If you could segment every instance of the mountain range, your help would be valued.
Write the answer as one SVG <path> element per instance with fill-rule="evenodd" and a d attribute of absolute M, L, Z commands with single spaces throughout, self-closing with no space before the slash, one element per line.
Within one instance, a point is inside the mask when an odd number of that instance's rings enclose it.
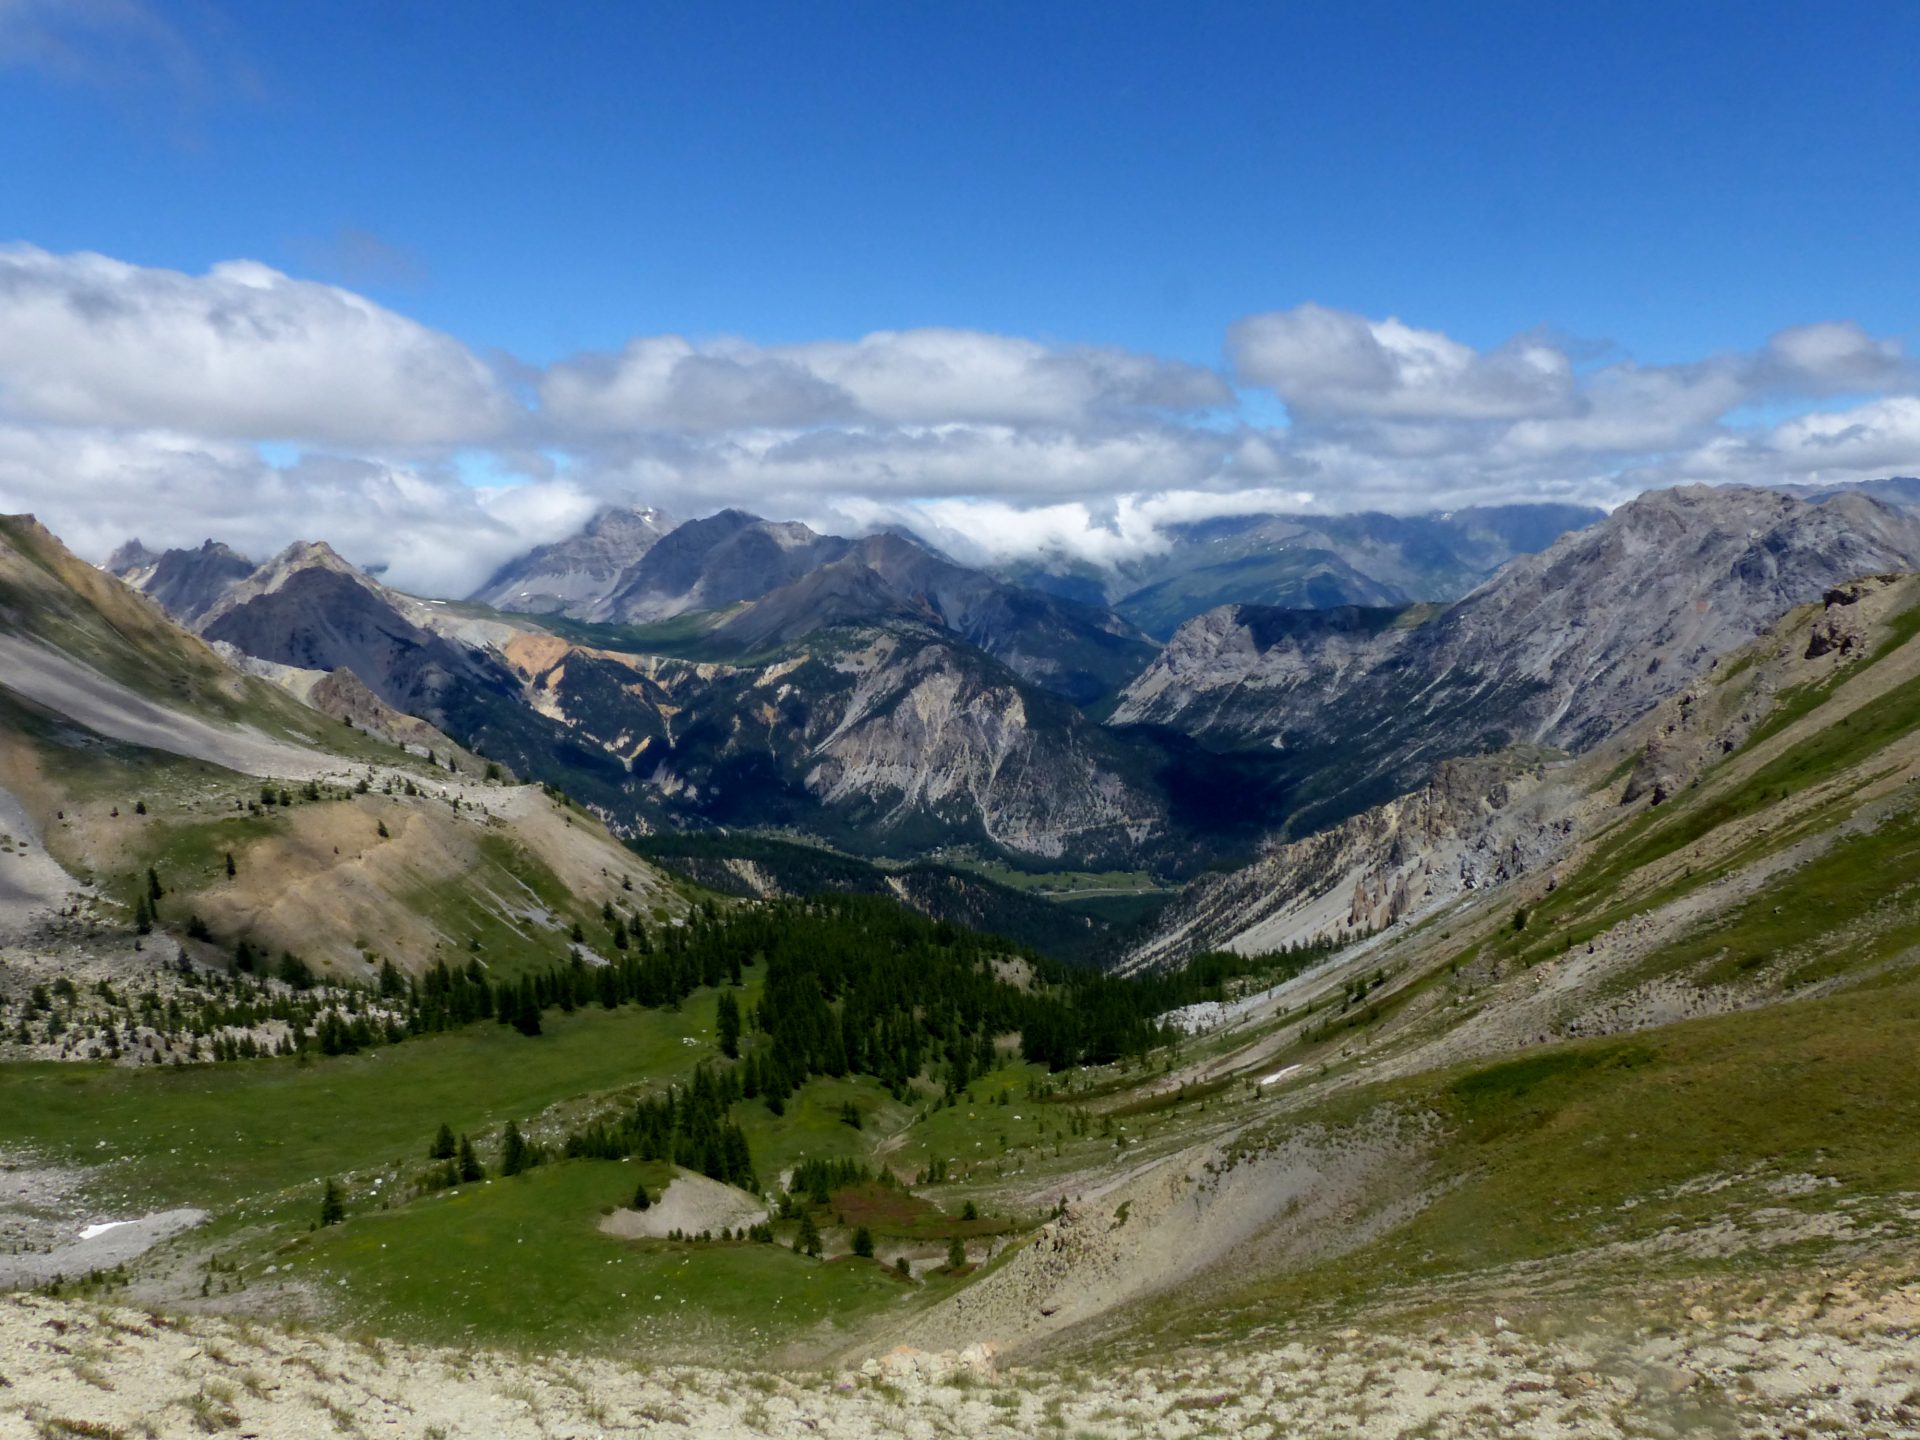
<path fill-rule="evenodd" d="M 1102 567 L 1060 556 L 1022 563 L 1009 573 L 1023 583 L 1090 603 L 1103 603 L 1163 641 L 1185 620 L 1225 603 L 1244 603 L 1294 609 L 1397 605 L 1458 599 L 1516 556 L 1542 551 L 1562 535 L 1597 523 L 1606 513 L 1594 507 L 1535 502 L 1405 517 L 1374 513 L 1325 516 L 1273 514 L 1237 515 L 1164 526 L 1158 544 L 1138 556 Z"/>
<path fill-rule="evenodd" d="M 1116 613 L 969 569 L 898 532 L 847 540 L 729 510 L 667 529 L 655 512 L 604 512 L 574 541 L 537 551 L 482 589 L 486 597 L 568 594 L 564 613 L 534 615 L 406 597 L 353 567 L 320 542 L 295 545 L 257 569 L 219 543 L 153 556 L 133 542 L 120 558 L 122 577 L 203 636 L 259 660 L 308 672 L 350 671 L 379 700 L 510 768 L 575 793 L 625 833 L 708 827 L 796 832 L 860 853 L 904 858 L 959 845 L 1028 865 L 1156 870 L 1173 877 L 1250 855 L 1264 837 L 1308 833 L 1424 783 L 1442 762 L 1525 742 L 1578 753 L 1617 731 L 1787 609 L 1854 575 L 1920 565 L 1920 528 L 1906 512 L 1854 490 L 1819 500 L 1763 490 L 1655 491 L 1600 520 L 1566 508 L 1524 507 L 1408 522 L 1360 516 L 1315 531 L 1375 568 L 1374 599 L 1414 580 L 1466 584 L 1481 561 L 1554 536 L 1454 602 L 1292 608 L 1234 601 L 1183 621 L 1163 650 Z M 1189 528 L 1182 544 L 1284 556 L 1303 532 L 1298 521 L 1262 518 Z"/>

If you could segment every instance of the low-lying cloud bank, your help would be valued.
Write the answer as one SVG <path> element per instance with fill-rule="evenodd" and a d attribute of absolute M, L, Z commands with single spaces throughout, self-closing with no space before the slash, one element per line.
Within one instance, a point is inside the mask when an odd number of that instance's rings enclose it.
<path fill-rule="evenodd" d="M 262 556 L 297 536 L 323 536 L 403 585 L 429 593 L 462 594 L 507 556 L 572 531 L 603 503 L 646 503 L 689 517 L 729 504 L 843 530 L 902 523 L 972 560 L 1060 551 L 1102 563 L 1155 548 L 1172 522 L 1270 510 L 1415 512 L 1518 500 L 1616 502 L 1647 487 L 1685 481 L 1836 482 L 1920 468 L 1920 369 L 1900 343 L 1839 320 L 1784 329 L 1757 350 L 1667 366 L 1601 359 L 1542 330 L 1481 351 L 1437 331 L 1313 305 L 1245 317 L 1229 327 L 1217 367 L 1130 351 L 952 329 L 893 331 L 793 345 L 655 335 L 537 369 L 512 365 L 352 292 L 238 259 L 194 275 L 21 245 L 0 248 L 0 507 L 34 511 L 96 558 L 131 533 L 159 546 L 215 535 Z"/>

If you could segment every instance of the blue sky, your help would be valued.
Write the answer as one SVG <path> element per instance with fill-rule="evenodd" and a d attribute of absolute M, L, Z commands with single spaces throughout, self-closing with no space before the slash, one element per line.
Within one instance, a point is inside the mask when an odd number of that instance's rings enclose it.
<path fill-rule="evenodd" d="M 112 442 L 146 483 L 219 493 L 257 545 L 285 532 L 288 506 L 362 487 L 384 530 L 449 476 L 506 476 L 510 493 L 446 496 L 492 544 L 569 525 L 601 498 L 657 500 L 685 513 L 709 496 L 849 524 L 909 511 L 987 549 L 1102 544 L 1241 492 L 1333 508 L 1545 496 L 1615 499 L 1648 482 L 1876 473 L 1920 448 L 1909 339 L 1920 326 L 1920 188 L 1912 180 L 1920 122 L 1920 11 L 1910 5 L 436 5 L 0 0 L 0 241 L 31 248 L 35 293 L 121 293 L 150 325 L 69 337 L 38 311 L 14 327 L 39 338 L 13 375 L 0 337 L 0 426 L 1 500 L 36 498 L 22 466 L 55 467 L 71 486 Z M 408 419 L 348 392 L 356 357 L 307 281 L 339 287 L 395 318 L 394 353 L 360 367 L 395 387 L 430 372 Z M 242 285 L 252 327 L 284 338 L 273 356 L 208 354 L 235 302 L 208 271 L 233 260 L 267 268 Z M 229 393 L 157 395 L 126 378 L 164 355 Z M 877 332 L 933 333 L 941 344 L 823 352 Z M 130 518 L 102 486 L 87 541 Z M 635 340 L 687 339 L 688 354 L 620 357 Z M 82 251 L 125 263 L 125 274 L 74 269 Z M 230 394 L 265 374 L 289 394 Z M 299 391 L 332 408 L 303 417 Z"/>

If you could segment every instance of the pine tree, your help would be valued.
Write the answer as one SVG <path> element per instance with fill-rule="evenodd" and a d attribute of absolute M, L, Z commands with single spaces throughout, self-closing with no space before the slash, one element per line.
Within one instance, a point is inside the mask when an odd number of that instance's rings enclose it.
<path fill-rule="evenodd" d="M 951 1272 L 956 1272 L 966 1266 L 967 1258 L 964 1243 L 960 1237 L 956 1236 L 950 1240 L 947 1255 L 947 1269 Z"/>
<path fill-rule="evenodd" d="M 456 1142 L 455 1137 L 448 1124 L 442 1122 L 437 1131 L 429 1151 L 429 1159 L 444 1160 L 453 1158 L 456 1152 Z"/>
<path fill-rule="evenodd" d="M 870 1230 L 865 1225 L 856 1229 L 853 1239 L 853 1252 L 856 1257 L 871 1259 L 874 1255 L 874 1240 Z"/>
<path fill-rule="evenodd" d="M 153 913 L 148 897 L 144 893 L 137 897 L 134 915 L 134 923 L 137 934 L 143 935 L 150 934 L 153 928 Z"/>
<path fill-rule="evenodd" d="M 800 1228 L 793 1245 L 795 1252 L 818 1258 L 822 1251 L 822 1242 L 820 1234 L 809 1211 L 803 1210 L 800 1217 Z"/>
<path fill-rule="evenodd" d="M 519 991 L 513 1014 L 512 1023 L 519 1032 L 530 1037 L 542 1034 L 540 1005 L 531 988 L 524 985 Z"/>
<path fill-rule="evenodd" d="M 632 1207 L 636 1210 L 643 1211 L 649 1209 L 653 1203 L 643 1181 L 637 1184 Z"/>
<path fill-rule="evenodd" d="M 146 870 L 147 894 L 149 901 L 157 903 L 165 893 L 161 885 L 154 868 L 150 867 Z"/>
<path fill-rule="evenodd" d="M 228 879 L 236 878 L 237 873 L 236 863 L 232 851 L 226 851 L 224 859 L 225 872 Z"/>
<path fill-rule="evenodd" d="M 341 1190 L 335 1181 L 329 1177 L 324 1186 L 319 1216 L 319 1224 L 324 1227 L 336 1225 L 345 1219 L 344 1199 Z"/>
<path fill-rule="evenodd" d="M 383 819 L 378 821 L 376 829 L 378 837 L 383 839 L 390 838 L 390 833 Z"/>
<path fill-rule="evenodd" d="M 501 1174 L 508 1177 L 516 1175 L 528 1168 L 529 1148 L 515 1121 L 510 1120 L 503 1137 L 501 1161 Z"/>
<path fill-rule="evenodd" d="M 741 1027 L 741 1017 L 737 1001 L 730 991 L 722 991 L 718 998 L 716 1025 L 719 1045 L 723 1054 L 730 1058 L 738 1058 Z"/>
<path fill-rule="evenodd" d="M 460 1180 L 464 1182 L 476 1182 L 485 1178 L 485 1173 L 468 1136 L 463 1133 L 459 1138 L 456 1162 Z"/>

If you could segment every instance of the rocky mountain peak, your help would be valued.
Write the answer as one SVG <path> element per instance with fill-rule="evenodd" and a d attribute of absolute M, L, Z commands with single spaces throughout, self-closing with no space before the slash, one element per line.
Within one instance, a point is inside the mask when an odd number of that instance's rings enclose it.
<path fill-rule="evenodd" d="M 502 566 L 469 598 L 499 610 L 537 614 L 562 614 L 583 620 L 620 584 L 622 578 L 673 526 L 664 513 L 654 508 L 606 507 L 597 512 L 576 535 L 536 548 Z"/>
<path fill-rule="evenodd" d="M 133 571 L 150 565 L 160 558 L 159 554 L 149 549 L 136 537 L 131 537 L 114 550 L 103 567 L 110 573 L 123 577 Z"/>

